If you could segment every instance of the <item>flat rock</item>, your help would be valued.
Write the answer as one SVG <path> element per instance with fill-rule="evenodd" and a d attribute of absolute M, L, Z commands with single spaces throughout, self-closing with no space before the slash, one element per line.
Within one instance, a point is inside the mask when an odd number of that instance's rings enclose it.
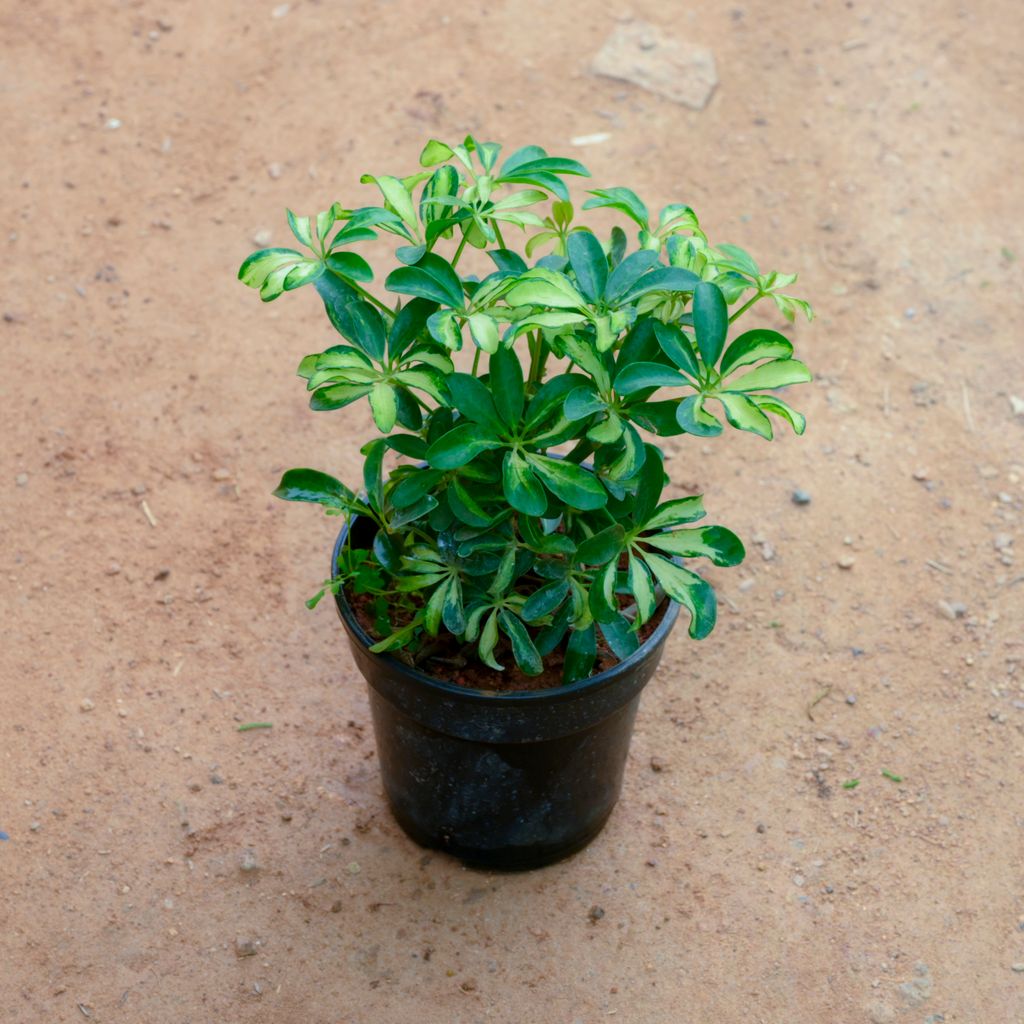
<path fill-rule="evenodd" d="M 714 58 L 711 50 L 669 36 L 655 26 L 643 21 L 632 21 L 617 26 L 592 60 L 591 69 L 595 74 L 632 83 L 671 100 L 696 110 L 702 110 L 707 104 L 718 82 Z"/>

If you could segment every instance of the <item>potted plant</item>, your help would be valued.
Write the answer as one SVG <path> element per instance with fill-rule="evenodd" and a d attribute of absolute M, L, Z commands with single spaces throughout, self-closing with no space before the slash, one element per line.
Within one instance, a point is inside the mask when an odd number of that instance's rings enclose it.
<path fill-rule="evenodd" d="M 332 553 L 329 579 L 310 605 L 331 592 L 369 692 L 384 785 L 398 823 L 419 843 L 448 850 L 470 863 L 502 868 L 536 867 L 579 849 L 599 832 L 617 800 L 637 705 L 682 607 L 693 639 L 706 638 L 716 622 L 715 594 L 689 560 L 735 566 L 745 555 L 740 539 L 723 526 L 694 525 L 705 516 L 701 495 L 668 497 L 660 436 L 718 436 L 726 423 L 770 440 L 775 418 L 802 434 L 805 419 L 776 395 L 777 389 L 811 379 L 786 337 L 771 329 L 732 330 L 733 323 L 766 298 L 789 320 L 810 306 L 783 291 L 796 276 L 761 272 L 749 254 L 734 245 L 710 245 L 691 207 L 672 203 L 654 221 L 638 195 L 623 186 L 592 190 L 582 209 L 609 208 L 638 230 L 636 248 L 618 225 L 605 240 L 575 221 L 565 178 L 589 174 L 580 163 L 528 145 L 499 162 L 499 145 L 469 138 L 458 146 L 430 140 L 410 177 L 363 175 L 381 194 L 380 204 L 287 218 L 300 247 L 262 249 L 244 261 L 238 276 L 267 302 L 309 283 L 316 287 L 339 341 L 299 363 L 314 411 L 332 411 L 366 400 L 380 435 L 365 444 L 362 487 L 357 491 L 317 469 L 291 469 L 274 493 L 285 500 L 313 502 L 345 521 Z M 353 249 L 382 233 L 397 239 L 396 264 L 375 293 L 371 265 Z M 510 231 L 529 233 L 522 254 L 505 243 Z"/>

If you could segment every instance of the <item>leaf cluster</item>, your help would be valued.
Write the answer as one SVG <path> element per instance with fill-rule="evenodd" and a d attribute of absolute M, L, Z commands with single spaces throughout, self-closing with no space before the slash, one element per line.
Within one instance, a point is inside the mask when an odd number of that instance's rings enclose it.
<path fill-rule="evenodd" d="M 686 434 L 709 438 L 729 426 L 770 439 L 780 421 L 802 434 L 806 421 L 776 391 L 811 378 L 785 335 L 761 326 L 736 334 L 730 325 L 767 299 L 790 321 L 809 304 L 783 291 L 796 276 L 762 271 L 750 255 L 734 245 L 711 246 L 690 206 L 671 203 L 654 219 L 639 197 L 625 186 L 592 190 L 582 209 L 609 208 L 635 231 L 636 247 L 618 225 L 605 240 L 577 221 L 565 178 L 589 176 L 583 164 L 527 145 L 499 162 L 501 146 L 468 138 L 456 146 L 431 140 L 420 155 L 421 170 L 407 176 L 363 175 L 380 193 L 378 204 L 349 209 L 337 203 L 314 217 L 287 216 L 299 248 L 263 248 L 243 262 L 238 277 L 268 301 L 311 283 L 341 340 L 299 364 L 314 410 L 328 412 L 366 399 L 380 436 L 365 445 L 362 488 L 355 492 L 333 477 L 311 469 L 289 470 L 275 493 L 285 500 L 315 502 L 332 514 L 365 516 L 378 526 L 371 553 L 348 553 L 328 587 L 348 586 L 373 596 L 381 639 L 374 650 L 422 650 L 443 631 L 496 670 L 511 658 L 525 673 L 541 673 L 545 656 L 562 647 L 567 682 L 586 677 L 595 665 L 599 636 L 620 659 L 636 650 L 639 632 L 666 596 L 689 610 L 691 637 L 704 638 L 715 624 L 715 592 L 687 562 L 701 558 L 729 567 L 744 557 L 740 539 L 722 526 L 693 525 L 705 516 L 700 496 L 662 499 L 666 478 L 658 438 Z M 383 234 L 396 238 L 396 264 L 382 281 L 388 300 L 369 290 L 373 269 L 352 247 Z M 460 274 L 459 262 L 468 246 L 485 252 L 494 269 L 484 276 Z M 528 233 L 521 253 L 505 244 L 503 230 Z M 472 370 L 457 370 L 455 354 L 470 347 Z"/>

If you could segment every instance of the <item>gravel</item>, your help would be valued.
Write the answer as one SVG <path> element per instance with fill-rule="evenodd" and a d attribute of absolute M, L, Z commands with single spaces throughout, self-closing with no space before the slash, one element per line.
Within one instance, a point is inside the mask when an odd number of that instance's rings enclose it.
<path fill-rule="evenodd" d="M 801 489 L 797 489 L 792 492 L 791 497 L 792 502 L 800 507 L 811 503 L 811 496 L 809 492 Z"/>

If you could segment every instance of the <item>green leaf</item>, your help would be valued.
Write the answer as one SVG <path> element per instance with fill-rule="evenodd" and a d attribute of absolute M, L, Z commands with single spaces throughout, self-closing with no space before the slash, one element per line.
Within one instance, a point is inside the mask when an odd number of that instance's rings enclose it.
<path fill-rule="evenodd" d="M 706 514 L 703 504 L 703 495 L 694 495 L 683 498 L 670 500 L 661 504 L 655 509 L 654 514 L 645 520 L 644 529 L 650 530 L 676 526 L 697 521 L 703 518 Z"/>
<path fill-rule="evenodd" d="M 533 592 L 520 609 L 520 615 L 526 622 L 534 622 L 551 614 L 561 606 L 569 592 L 569 584 L 566 579 L 552 581 Z"/>
<path fill-rule="evenodd" d="M 506 433 L 506 424 L 496 407 L 491 391 L 477 378 L 470 374 L 454 373 L 447 378 L 452 404 L 463 416 L 484 428 L 488 433 L 500 436 Z"/>
<path fill-rule="evenodd" d="M 713 525 L 707 526 L 676 530 L 669 532 L 643 536 L 642 541 L 672 555 L 688 558 L 707 557 L 717 566 L 733 566 L 741 563 L 746 553 L 743 544 L 733 532 L 724 527 Z"/>
<path fill-rule="evenodd" d="M 577 563 L 591 565 L 603 565 L 619 555 L 622 549 L 625 533 L 623 527 L 618 524 L 614 524 L 586 539 L 579 544 L 574 559 Z"/>
<path fill-rule="evenodd" d="M 512 307 L 525 305 L 546 306 L 565 309 L 577 309 L 587 305 L 584 299 L 565 275 L 543 267 L 536 267 L 524 274 L 505 296 L 508 302 Z"/>
<path fill-rule="evenodd" d="M 607 258 L 601 244 L 592 232 L 585 230 L 571 232 L 567 244 L 567 255 L 579 289 L 589 302 L 594 304 L 603 298 L 608 278 L 608 265 Z"/>
<path fill-rule="evenodd" d="M 632 302 L 644 295 L 657 291 L 690 293 L 701 282 L 699 277 L 691 271 L 676 267 L 660 267 L 640 277 L 622 298 L 623 302 Z"/>
<path fill-rule="evenodd" d="M 758 266 L 749 253 L 737 246 L 729 244 L 722 244 L 717 247 L 726 258 L 725 260 L 717 260 L 715 265 L 734 269 L 756 280 L 760 273 Z"/>
<path fill-rule="evenodd" d="M 453 156 L 453 151 L 448 145 L 432 138 L 425 146 L 420 155 L 420 164 L 424 167 L 429 167 L 446 162 Z"/>
<path fill-rule="evenodd" d="M 792 343 L 778 332 L 766 329 L 755 329 L 746 332 L 738 337 L 729 345 L 721 361 L 720 372 L 723 377 L 740 367 L 766 359 L 789 359 L 793 352 Z"/>
<path fill-rule="evenodd" d="M 583 205 L 583 209 L 590 209 L 604 207 L 611 207 L 631 218 L 640 227 L 646 229 L 649 223 L 649 215 L 647 207 L 633 191 L 624 187 L 612 187 L 612 188 L 593 190 L 589 193 L 596 198 L 588 199 Z"/>
<path fill-rule="evenodd" d="M 586 678 L 590 675 L 596 660 L 597 651 L 595 626 L 591 625 L 584 629 L 573 630 L 570 634 L 570 638 L 567 644 L 563 670 L 563 680 L 567 684 Z"/>
<path fill-rule="evenodd" d="M 286 209 L 286 214 L 289 225 L 293 234 L 299 242 L 311 248 L 313 247 L 313 238 L 310 220 L 309 216 L 297 217 L 290 209 Z"/>
<path fill-rule="evenodd" d="M 644 562 L 631 553 L 628 559 L 628 588 L 633 595 L 637 608 L 637 624 L 642 624 L 650 619 L 656 608 L 656 597 L 650 573 Z"/>
<path fill-rule="evenodd" d="M 438 500 L 432 495 L 425 495 L 420 501 L 398 511 L 392 516 L 389 524 L 391 529 L 398 530 L 404 526 L 426 515 L 439 506 Z"/>
<path fill-rule="evenodd" d="M 499 636 L 497 618 L 497 609 L 490 613 L 482 629 L 478 646 L 478 652 L 481 659 L 485 664 L 498 671 L 503 671 L 503 666 L 494 659 L 494 652 Z"/>
<path fill-rule="evenodd" d="M 284 290 L 284 280 L 292 267 L 305 258 L 298 251 L 285 248 L 267 248 L 252 253 L 241 265 L 238 272 L 238 279 L 248 286 L 259 289 L 262 301 L 270 301 L 279 296 Z"/>
<path fill-rule="evenodd" d="M 388 351 L 393 359 L 402 355 L 416 339 L 425 332 L 427 318 L 437 310 L 436 303 L 422 298 L 414 298 L 402 307 L 391 326 L 388 339 Z"/>
<path fill-rule="evenodd" d="M 525 627 L 520 619 L 509 611 L 502 609 L 499 613 L 499 620 L 502 628 L 511 641 L 513 654 L 516 663 L 527 675 L 539 675 L 543 670 L 543 663 Z"/>
<path fill-rule="evenodd" d="M 607 621 L 600 621 L 598 625 L 602 634 L 615 656 L 621 660 L 626 659 L 639 648 L 639 640 L 636 633 L 630 628 L 630 622 L 620 615 L 616 617 Z"/>
<path fill-rule="evenodd" d="M 364 301 L 357 301 L 347 305 L 344 310 L 347 317 L 348 337 L 373 359 L 379 362 L 383 360 L 385 353 L 386 337 L 384 323 L 381 315 L 375 307 Z"/>
<path fill-rule="evenodd" d="M 779 416 L 788 422 L 796 435 L 802 435 L 806 427 L 806 420 L 804 416 L 773 395 L 749 395 L 749 399 L 760 409 L 764 412 L 769 412 Z"/>
<path fill-rule="evenodd" d="M 345 510 L 351 509 L 358 504 L 352 491 L 334 477 L 312 469 L 296 468 L 285 472 L 278 487 L 273 491 L 273 495 L 284 500 L 317 503 L 328 508 Z"/>
<path fill-rule="evenodd" d="M 684 431 L 697 436 L 708 437 L 720 435 L 723 428 L 721 423 L 703 408 L 704 395 L 693 395 L 681 401 L 676 411 L 677 421 Z"/>
<path fill-rule="evenodd" d="M 492 316 L 482 313 L 475 313 L 470 315 L 468 319 L 471 335 L 477 347 L 486 352 L 492 354 L 497 351 L 500 345 L 500 337 L 497 323 Z"/>
<path fill-rule="evenodd" d="M 417 219 L 411 193 L 400 180 L 392 176 L 387 175 L 377 176 L 366 174 L 359 179 L 363 183 L 375 183 L 378 187 L 388 204 L 409 229 L 413 230 L 417 229 Z"/>
<path fill-rule="evenodd" d="M 286 274 L 281 282 L 284 291 L 294 290 L 319 278 L 324 272 L 324 266 L 320 261 L 306 260 L 294 267 Z"/>
<path fill-rule="evenodd" d="M 487 254 L 495 264 L 499 271 L 510 271 L 516 274 L 523 274 L 529 268 L 520 255 L 512 250 L 500 249 L 488 249 Z"/>
<path fill-rule="evenodd" d="M 424 609 L 424 629 L 432 636 L 437 636 L 441 623 L 442 614 L 451 580 L 450 578 L 443 578 L 430 597 Z M 411 577 L 415 582 L 419 583 L 419 578 Z M 419 585 L 415 589 L 420 590 Z"/>
<path fill-rule="evenodd" d="M 397 403 L 395 390 L 391 385 L 382 382 L 374 385 L 369 395 L 369 400 L 372 414 L 376 425 L 381 432 L 387 434 L 393 429 L 397 418 Z"/>
<path fill-rule="evenodd" d="M 653 320 L 653 329 L 659 345 L 663 351 L 673 363 L 690 376 L 695 379 L 699 378 L 699 368 L 690 341 L 678 326 Z"/>
<path fill-rule="evenodd" d="M 773 432 L 771 423 L 765 414 L 752 402 L 745 395 L 725 392 L 715 395 L 721 401 L 728 421 L 735 428 L 754 433 L 768 440 L 772 440 Z"/>
<path fill-rule="evenodd" d="M 566 419 L 575 422 L 587 418 L 595 413 L 604 411 L 607 407 L 605 402 L 595 391 L 592 384 L 575 388 L 566 396 L 563 412 Z"/>
<path fill-rule="evenodd" d="M 692 387 L 692 383 L 678 371 L 662 364 L 650 362 L 638 362 L 626 367 L 617 374 L 614 385 L 617 392 L 622 395 L 629 395 L 639 391 L 666 386 L 681 386 L 688 385 Z"/>
<path fill-rule="evenodd" d="M 461 581 L 458 576 L 453 576 L 447 586 L 442 609 L 442 621 L 448 631 L 457 636 L 463 633 L 466 627 L 466 617 L 463 602 L 463 594 Z"/>
<path fill-rule="evenodd" d="M 704 365 L 710 368 L 715 366 L 722 351 L 728 330 L 728 308 L 721 290 L 714 283 L 701 281 L 694 290 L 692 314 L 697 343 Z"/>
<path fill-rule="evenodd" d="M 717 604 L 713 588 L 702 578 L 661 556 L 648 552 L 643 557 L 669 597 L 676 601 L 688 610 L 691 616 L 689 635 L 695 639 L 703 639 L 713 630 L 717 615 Z"/>
<path fill-rule="evenodd" d="M 507 451 L 503 463 L 503 488 L 505 497 L 515 510 L 529 516 L 541 516 L 546 511 L 547 501 L 543 486 L 529 464 L 516 451 Z"/>
<path fill-rule="evenodd" d="M 341 384 L 320 388 L 311 395 L 310 402 L 310 408 L 314 411 L 332 411 L 346 406 L 368 394 L 372 388 L 372 384 Z"/>
<path fill-rule="evenodd" d="M 400 267 L 390 273 L 385 281 L 385 287 L 390 291 L 417 296 L 455 308 L 463 308 L 464 298 L 461 283 L 456 273 L 448 262 L 436 254 L 428 253 L 413 267 Z"/>
<path fill-rule="evenodd" d="M 329 253 L 324 262 L 327 269 L 343 278 L 358 282 L 369 282 L 373 280 L 373 272 L 368 262 L 361 256 L 355 253 L 343 251 Z"/>
<path fill-rule="evenodd" d="M 642 524 L 647 522 L 654 513 L 660 499 L 665 483 L 665 477 L 662 454 L 658 448 L 652 445 L 645 445 L 646 455 L 640 474 L 633 510 L 633 518 L 636 523 Z"/>
<path fill-rule="evenodd" d="M 730 391 L 745 392 L 783 387 L 788 385 L 810 381 L 813 377 L 805 364 L 795 359 L 782 359 L 763 364 L 736 380 L 731 380 L 728 386 Z"/>
<path fill-rule="evenodd" d="M 490 526 L 494 521 L 495 515 L 487 512 L 475 495 L 468 489 L 459 477 L 455 477 L 451 482 L 446 493 L 449 505 L 457 518 L 471 527 L 482 528 Z"/>
<path fill-rule="evenodd" d="M 613 562 L 609 562 L 595 574 L 589 590 L 588 601 L 589 609 L 594 619 L 598 621 L 609 621 L 619 614 L 615 593 L 617 578 L 617 565 Z"/>
<path fill-rule="evenodd" d="M 639 250 L 624 258 L 616 267 L 609 277 L 605 289 L 605 295 L 609 303 L 615 303 L 629 291 L 643 275 L 653 268 L 658 262 L 658 253 L 650 250 Z"/>
<path fill-rule="evenodd" d="M 554 459 L 531 452 L 527 457 L 529 464 L 543 480 L 544 484 L 553 494 L 572 508 L 585 511 L 600 508 L 607 504 L 608 495 L 598 479 L 590 472 L 582 467 L 563 459 Z"/>
<path fill-rule="evenodd" d="M 460 424 L 439 438 L 430 445 L 426 454 L 427 461 L 432 467 L 440 469 L 455 469 L 467 464 L 483 452 L 502 447 L 503 443 L 496 438 L 483 435 L 479 425 L 471 422 Z"/>
<path fill-rule="evenodd" d="M 518 356 L 511 348 L 501 347 L 491 355 L 489 366 L 489 387 L 497 413 L 509 428 L 514 428 L 522 419 L 525 398 L 523 374 Z"/>
<path fill-rule="evenodd" d="M 365 446 L 362 450 L 365 457 L 363 472 L 364 486 L 370 506 L 379 513 L 383 510 L 383 459 L 388 447 L 384 439 L 376 439 Z"/>

